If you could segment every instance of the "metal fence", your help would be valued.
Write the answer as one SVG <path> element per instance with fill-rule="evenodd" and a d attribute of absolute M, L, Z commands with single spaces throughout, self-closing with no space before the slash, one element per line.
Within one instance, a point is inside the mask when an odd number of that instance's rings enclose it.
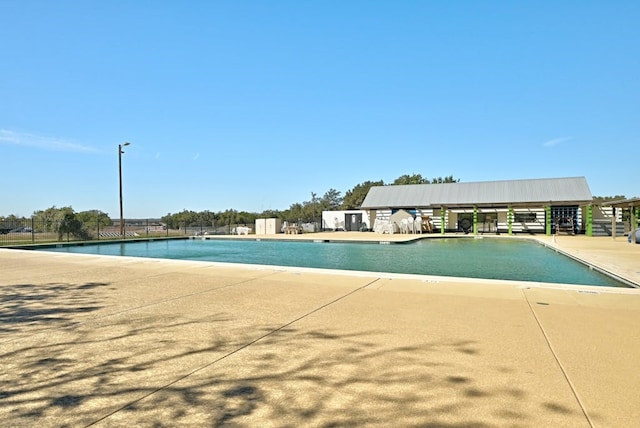
<path fill-rule="evenodd" d="M 33 218 L 18 220 L 0 220 L 0 246 L 7 246 L 46 243 L 81 241 L 137 239 L 159 237 L 157 238 L 180 237 L 198 235 L 226 235 L 234 233 L 238 227 L 248 225 L 238 224 L 232 224 L 214 227 L 210 225 L 179 224 L 177 228 L 169 228 L 164 225 L 152 220 L 132 221 L 125 221 L 123 234 L 120 230 L 119 221 L 107 226 L 97 223 L 86 223 L 78 222 L 72 226 L 62 221 L 39 221 Z"/>

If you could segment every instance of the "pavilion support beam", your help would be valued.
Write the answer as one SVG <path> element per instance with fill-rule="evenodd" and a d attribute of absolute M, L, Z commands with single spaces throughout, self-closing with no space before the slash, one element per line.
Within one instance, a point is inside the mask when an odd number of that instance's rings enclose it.
<path fill-rule="evenodd" d="M 551 210 L 551 206 L 549 205 L 545 207 L 545 233 L 548 237 L 549 236 L 551 235 L 552 227 Z"/>
<path fill-rule="evenodd" d="M 446 226 L 445 222 L 446 220 L 446 212 L 447 208 L 444 206 L 441 207 L 440 218 L 441 222 L 440 220 L 441 228 L 440 226 L 441 231 L 441 235 L 443 235 L 445 234 Z"/>
<path fill-rule="evenodd" d="M 478 211 L 477 206 L 474 205 L 473 210 L 473 234 L 476 235 L 478 234 Z"/>
<path fill-rule="evenodd" d="M 587 207 L 586 205 L 586 230 L 585 232 L 586 236 L 593 236 L 593 207 L 592 205 L 588 205 Z"/>
<path fill-rule="evenodd" d="M 371 209 L 367 211 L 369 218 L 369 231 L 372 231 L 374 228 L 375 223 L 377 215 L 377 210 L 373 209 Z"/>
<path fill-rule="evenodd" d="M 617 228 L 616 227 L 616 207 L 612 207 L 611 226 L 612 234 L 612 238 L 615 239 L 616 237 Z"/>
<path fill-rule="evenodd" d="M 508 235 L 512 235 L 513 233 L 513 220 L 514 216 L 513 207 L 509 205 L 508 210 L 507 217 Z"/>

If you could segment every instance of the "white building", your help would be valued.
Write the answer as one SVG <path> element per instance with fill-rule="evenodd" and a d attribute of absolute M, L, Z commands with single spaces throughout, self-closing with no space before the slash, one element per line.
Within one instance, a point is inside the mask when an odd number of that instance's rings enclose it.
<path fill-rule="evenodd" d="M 368 211 L 362 210 L 345 210 L 341 211 L 322 211 L 322 224 L 321 229 L 324 231 L 355 231 L 370 230 L 372 229 Z"/>
<path fill-rule="evenodd" d="M 428 217 L 434 232 L 497 233 L 541 233 L 552 234 L 563 232 L 572 234 L 583 233 L 591 234 L 593 226 L 593 198 L 585 177 L 534 179 L 459 183 L 375 186 L 370 189 L 361 207 L 375 222 L 388 222 L 396 211 L 405 210 L 415 217 L 420 216 L 424 219 Z M 605 214 L 600 210 L 599 215 Z"/>

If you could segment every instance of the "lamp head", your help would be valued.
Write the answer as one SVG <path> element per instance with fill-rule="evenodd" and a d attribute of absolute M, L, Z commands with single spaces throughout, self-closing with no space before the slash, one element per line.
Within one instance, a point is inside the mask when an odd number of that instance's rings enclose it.
<path fill-rule="evenodd" d="M 122 144 L 119 144 L 119 153 L 122 154 L 125 152 L 121 148 L 129 145 L 131 144 L 128 142 L 126 142 Z"/>

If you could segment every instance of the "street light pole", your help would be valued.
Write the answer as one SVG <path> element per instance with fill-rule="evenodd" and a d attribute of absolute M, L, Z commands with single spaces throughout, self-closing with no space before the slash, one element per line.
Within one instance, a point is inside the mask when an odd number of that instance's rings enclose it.
<path fill-rule="evenodd" d="M 121 159 L 124 152 L 121 147 L 127 146 L 131 143 L 126 142 L 123 144 L 118 144 L 118 153 L 119 175 L 119 192 L 120 214 L 120 233 L 121 237 L 124 237 L 124 230 L 123 209 L 123 205 L 122 182 L 122 163 Z"/>

